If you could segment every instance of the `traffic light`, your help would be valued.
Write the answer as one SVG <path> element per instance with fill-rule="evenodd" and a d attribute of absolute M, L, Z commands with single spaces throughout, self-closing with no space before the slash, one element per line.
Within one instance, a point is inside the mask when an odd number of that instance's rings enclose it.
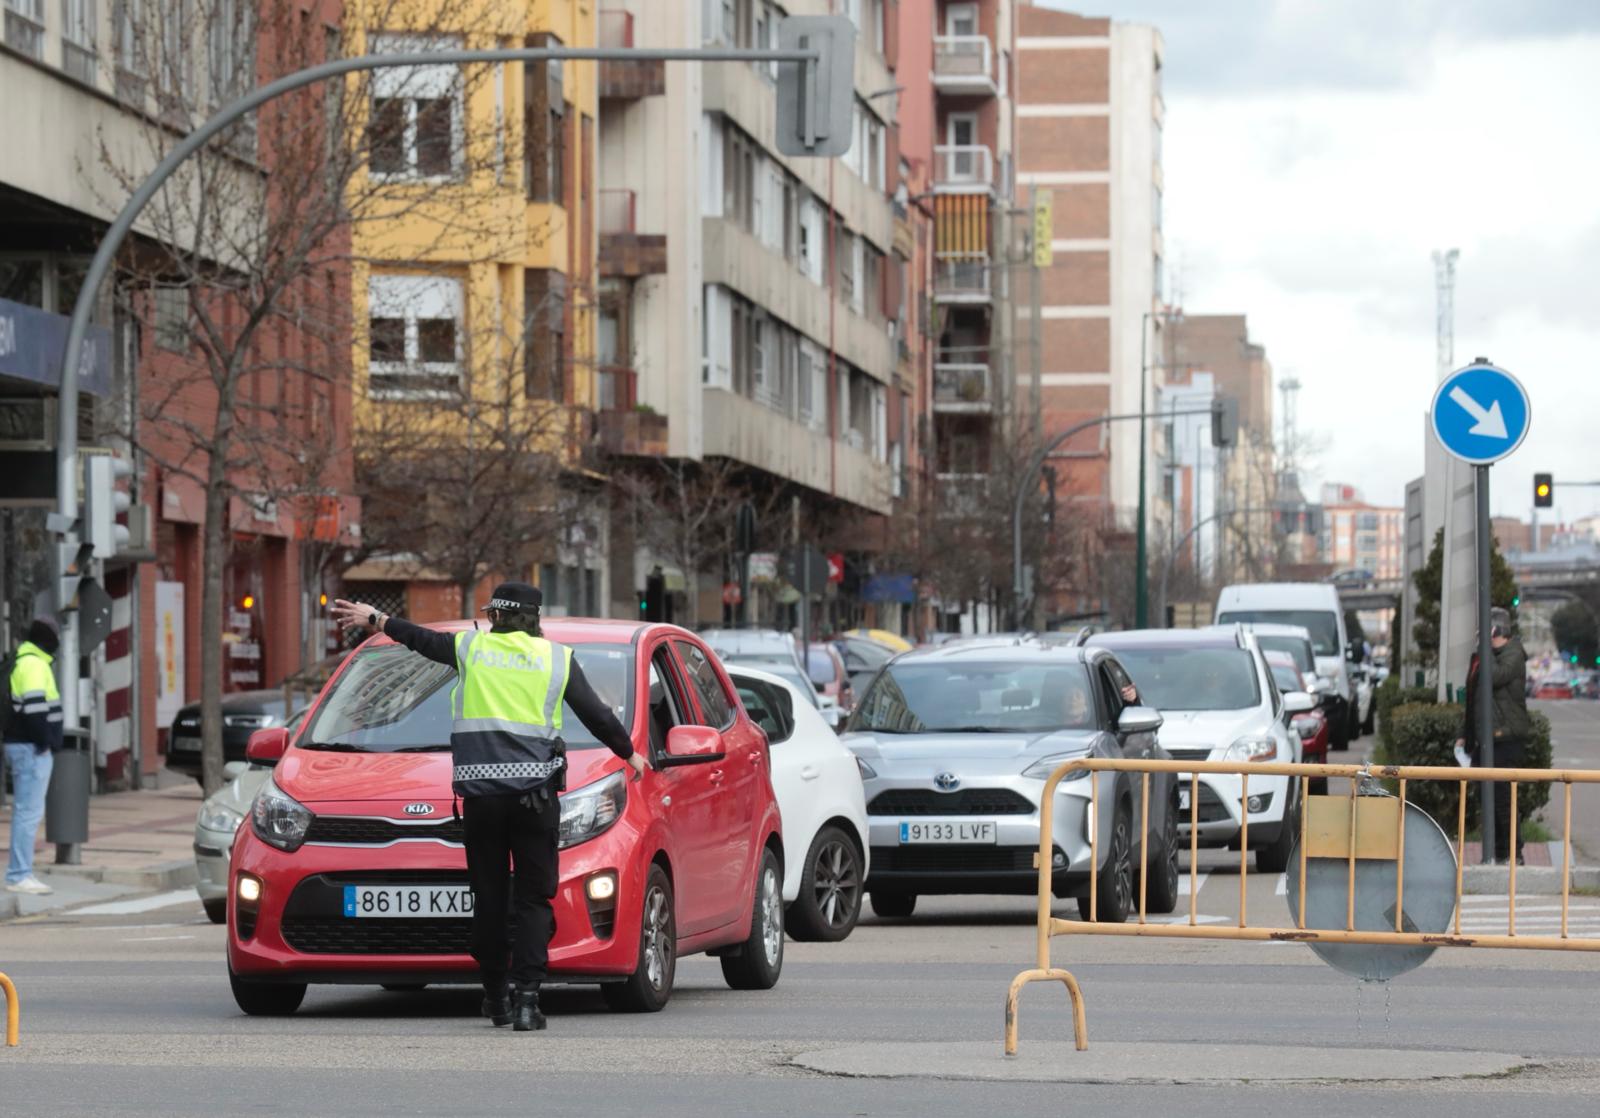
<path fill-rule="evenodd" d="M 132 500 L 127 491 L 118 487 L 118 483 L 132 475 L 132 465 L 125 460 L 111 455 L 97 454 L 88 458 L 85 464 L 85 473 L 82 539 L 96 558 L 111 558 L 128 549 L 130 538 L 128 526 L 117 523 L 118 517 L 128 512 Z"/>
<path fill-rule="evenodd" d="M 1043 518 L 1044 523 L 1047 528 L 1053 528 L 1057 501 L 1057 485 L 1058 479 L 1055 467 L 1047 464 L 1042 471 L 1046 487 L 1046 503 Z"/>
<path fill-rule="evenodd" d="M 1549 473 L 1534 473 L 1534 508 L 1549 508 L 1553 506 L 1553 475 Z"/>
<path fill-rule="evenodd" d="M 1520 595 L 1518 596 L 1514 596 L 1511 603 L 1513 609 L 1519 608 L 1520 604 Z"/>
<path fill-rule="evenodd" d="M 654 622 L 664 622 L 669 620 L 667 614 L 665 577 L 657 567 L 647 576 L 645 589 L 640 598 L 641 619 Z"/>
<path fill-rule="evenodd" d="M 1570 662 L 1573 664 L 1577 664 L 1579 659 L 1578 655 L 1574 652 L 1570 657 Z"/>

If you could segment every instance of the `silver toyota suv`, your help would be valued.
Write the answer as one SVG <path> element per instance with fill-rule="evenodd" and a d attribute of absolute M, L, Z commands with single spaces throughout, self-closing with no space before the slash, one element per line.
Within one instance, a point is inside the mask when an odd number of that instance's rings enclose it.
<path fill-rule="evenodd" d="M 1025 638 L 971 642 L 899 655 L 883 669 L 860 698 L 842 739 L 857 757 L 864 776 L 871 846 L 870 900 L 875 914 L 888 917 L 909 917 L 920 894 L 1030 894 L 1037 888 L 1041 796 L 1048 773 L 1066 760 L 1083 757 L 1168 759 L 1156 741 L 1161 715 L 1126 700 L 1134 685 L 1113 654 L 1103 649 L 1046 644 Z M 1141 778 L 1135 773 L 1099 773 L 1099 920 L 1119 922 L 1138 911 L 1137 872 L 1141 850 L 1148 849 L 1147 911 L 1171 913 L 1178 899 L 1176 784 L 1169 773 L 1152 777 L 1148 833 L 1139 834 Z M 1086 772 L 1058 784 L 1053 825 L 1053 889 L 1059 897 L 1076 897 L 1085 919 L 1089 914 L 1090 776 Z"/>

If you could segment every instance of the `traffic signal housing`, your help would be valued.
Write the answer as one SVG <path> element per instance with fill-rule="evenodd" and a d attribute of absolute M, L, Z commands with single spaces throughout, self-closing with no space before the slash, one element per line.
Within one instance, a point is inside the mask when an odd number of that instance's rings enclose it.
<path fill-rule="evenodd" d="M 1211 442 L 1214 447 L 1230 447 L 1236 445 L 1238 438 L 1239 416 L 1239 405 L 1237 399 L 1225 396 L 1216 398 L 1213 403 L 1211 413 Z"/>
<path fill-rule="evenodd" d="M 1549 473 L 1534 473 L 1534 508 L 1549 508 L 1553 506 L 1553 475 Z"/>
<path fill-rule="evenodd" d="M 133 473 L 131 464 L 124 459 L 109 455 L 97 454 L 86 459 L 85 466 L 84 495 L 82 520 L 83 530 L 82 535 L 83 543 L 92 548 L 93 557 L 104 559 L 112 558 L 128 549 L 130 541 L 129 527 L 117 523 L 118 517 L 128 512 L 131 502 L 130 494 L 118 485 Z"/>

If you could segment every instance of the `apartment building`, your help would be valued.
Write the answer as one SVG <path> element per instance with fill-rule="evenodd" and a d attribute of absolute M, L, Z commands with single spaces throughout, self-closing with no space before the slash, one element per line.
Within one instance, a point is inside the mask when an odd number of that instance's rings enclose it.
<path fill-rule="evenodd" d="M 1322 488 L 1322 560 L 1337 570 L 1371 571 L 1373 577 L 1383 581 L 1401 578 L 1402 564 L 1404 509 L 1397 507 L 1374 506 L 1365 501 L 1360 490 L 1353 486 L 1337 483 L 1327 483 Z"/>
<path fill-rule="evenodd" d="M 211 322 L 232 330 L 226 300 L 188 270 L 187 287 L 155 274 L 177 245 L 187 261 L 224 273 L 240 261 L 221 259 L 212 233 L 181 227 L 182 195 L 158 200 L 137 222 L 115 279 L 100 293 L 80 384 L 80 456 L 114 453 L 133 462 L 129 551 L 92 572 L 112 597 L 111 635 L 91 653 L 84 710 L 102 779 L 114 785 L 158 768 L 165 732 L 179 706 L 198 697 L 203 662 L 222 658 L 224 690 L 272 686 L 326 649 L 320 625 L 321 569 L 310 553 L 353 543 L 360 523 L 347 454 L 327 433 L 349 426 L 347 365 L 278 315 L 240 357 L 251 370 L 236 421 L 252 442 L 333 447 L 320 461 L 315 496 L 301 503 L 276 498 L 306 480 L 273 467 L 229 470 L 235 491 L 224 509 L 231 557 L 223 572 L 223 647 L 201 646 L 202 536 L 208 520 L 205 447 L 216 404 L 194 317 L 196 300 L 210 300 Z M 262 9 L 219 0 L 184 5 L 6 0 L 0 70 L 6 121 L 0 185 L 0 429 L 8 465 L 0 475 L 0 504 L 8 510 L 0 536 L 0 583 L 4 588 L 4 645 L 50 595 L 52 538 L 42 519 L 54 502 L 55 396 L 68 319 L 97 240 L 129 192 L 174 141 L 292 51 L 269 40 L 276 14 L 306 29 L 316 59 L 338 36 L 340 7 L 311 0 Z M 278 204 L 270 190 L 277 154 L 249 121 L 226 137 L 226 150 L 206 156 L 212 208 L 243 230 Z M 280 304 L 319 321 L 348 320 L 348 279 L 341 265 L 331 264 L 290 284 Z M 329 259 L 347 259 L 347 249 L 333 244 Z"/>
<path fill-rule="evenodd" d="M 853 144 L 837 161 L 780 156 L 774 138 L 776 65 L 726 63 L 606 70 L 600 103 L 599 168 L 602 207 L 599 361 L 605 379 L 600 420 L 601 441 L 614 455 L 733 461 L 757 489 L 800 497 L 806 525 L 884 517 L 904 487 L 907 442 L 917 393 L 905 340 L 912 320 L 912 237 L 894 202 L 900 185 L 895 58 L 899 27 L 884 0 L 848 0 L 840 9 L 857 24 Z M 777 22 L 785 16 L 828 14 L 828 0 L 609 0 L 598 16 L 608 43 L 657 47 L 776 46 Z M 634 570 L 616 569 L 612 600 L 626 601 L 658 558 L 636 550 Z M 721 615 L 715 592 L 687 605 L 691 621 Z M 666 569 L 669 587 L 682 588 L 700 573 Z M 785 541 L 768 529 L 757 546 L 773 551 Z M 868 549 L 868 531 L 851 541 L 852 560 Z"/>
<path fill-rule="evenodd" d="M 579 489 L 596 481 L 582 457 L 593 413 L 610 386 L 596 373 L 597 240 L 595 171 L 598 148 L 599 66 L 592 62 L 554 61 L 521 65 L 408 67 L 376 71 L 370 80 L 369 175 L 355 189 L 381 185 L 393 216 L 359 223 L 354 234 L 355 395 L 362 438 L 399 442 L 453 436 L 462 449 L 486 436 L 478 405 L 511 404 L 489 435 L 505 454 L 518 445 L 554 456 L 567 468 L 560 485 Z M 353 50 L 372 52 L 503 46 L 593 46 L 597 40 L 597 7 L 588 0 L 546 0 L 532 5 L 490 0 L 384 10 L 398 26 L 363 26 L 351 36 Z M 606 515 L 586 501 L 543 556 L 529 556 L 526 570 L 489 572 L 472 595 L 481 597 L 496 574 L 528 577 L 542 586 L 552 614 L 606 615 Z M 459 614 L 459 595 L 443 592 L 448 575 L 407 553 L 372 556 L 346 575 L 354 590 L 423 619 Z M 526 498 L 552 502 L 554 493 Z"/>
<path fill-rule="evenodd" d="M 1154 27 L 1021 4 L 1016 6 L 1017 32 L 1016 181 L 1019 206 L 1048 190 L 1053 214 L 1052 259 L 1041 275 L 1037 336 L 1043 432 L 1048 433 L 1096 416 L 1131 414 L 1155 402 L 1162 321 L 1161 142 L 1164 114 L 1161 86 L 1163 39 Z M 1139 428 L 1126 421 L 1086 431 L 1065 448 L 1070 457 L 1060 465 L 1057 493 L 1078 518 L 1093 516 L 1108 528 L 1131 531 L 1137 510 Z M 1145 441 L 1148 478 L 1157 479 L 1159 442 L 1153 429 Z M 1031 369 L 1014 371 L 1018 393 L 1031 390 Z M 1018 305 L 1019 332 L 1032 330 L 1031 313 Z"/>

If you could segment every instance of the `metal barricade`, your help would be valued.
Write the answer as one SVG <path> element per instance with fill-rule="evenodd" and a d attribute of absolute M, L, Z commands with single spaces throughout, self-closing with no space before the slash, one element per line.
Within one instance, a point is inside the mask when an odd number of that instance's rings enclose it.
<path fill-rule="evenodd" d="M 1064 763 L 1053 771 L 1045 783 L 1041 809 L 1035 968 L 1021 972 L 1011 983 L 1005 1007 L 1005 1054 L 1015 1055 L 1018 1036 L 1017 1004 L 1022 988 L 1031 982 L 1061 981 L 1071 997 L 1077 1050 L 1087 1049 L 1086 1019 L 1080 986 L 1069 971 L 1051 966 L 1050 938 L 1059 935 L 1102 935 L 1162 938 L 1353 944 L 1417 947 L 1473 947 L 1600 952 L 1600 938 L 1569 935 L 1568 920 L 1571 879 L 1571 784 L 1600 784 L 1600 771 L 1111 759 L 1087 758 Z M 1564 809 L 1560 936 L 1516 934 L 1516 860 L 1509 860 L 1509 922 L 1505 935 L 1461 934 L 1461 907 L 1468 785 L 1486 781 L 1509 782 L 1510 816 L 1509 851 L 1517 849 L 1518 784 L 1567 784 Z M 1056 788 L 1066 776 L 1080 772 L 1123 772 L 1141 774 L 1141 844 L 1137 921 L 1124 923 L 1059 919 L 1051 915 L 1053 818 Z M 1417 781 L 1455 782 L 1460 785 L 1454 845 L 1456 862 L 1453 933 L 1404 931 L 1404 825 L 1408 783 Z M 1298 912 L 1294 927 L 1250 926 L 1247 919 L 1249 781 L 1252 775 L 1299 778 L 1301 806 L 1298 848 Z M 1200 774 L 1236 775 L 1242 779 L 1238 922 L 1236 926 L 1203 925 L 1197 918 Z M 1146 921 L 1146 872 L 1148 868 L 1151 774 L 1185 774 L 1189 782 L 1189 922 L 1162 925 Z M 1362 783 L 1369 778 L 1397 782 L 1397 864 L 1394 932 L 1361 930 L 1354 927 L 1358 824 L 1364 812 L 1358 809 Z M 1321 776 L 1350 779 L 1347 841 L 1339 843 L 1349 864 L 1345 928 L 1306 928 L 1306 865 L 1308 856 L 1308 824 L 1314 804 L 1341 801 L 1345 796 L 1311 796 L 1310 780 Z M 1098 917 L 1100 781 L 1091 779 L 1089 906 L 1091 914 Z"/>
<path fill-rule="evenodd" d="M 14 984 L 6 974 L 0 971 L 0 994 L 4 997 L 6 1009 L 5 1037 L 7 1046 L 14 1047 L 19 1045 L 20 1025 L 20 1005 L 18 995 Z"/>

